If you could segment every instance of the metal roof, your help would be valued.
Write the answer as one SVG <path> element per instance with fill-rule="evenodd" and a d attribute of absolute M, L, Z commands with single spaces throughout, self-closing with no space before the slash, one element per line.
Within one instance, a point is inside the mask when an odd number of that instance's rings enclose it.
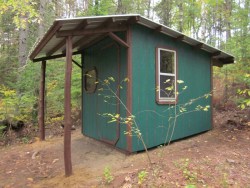
<path fill-rule="evenodd" d="M 228 64 L 234 62 L 234 57 L 227 53 L 202 42 L 187 36 L 181 33 L 161 24 L 157 23 L 137 14 L 129 14 L 125 15 L 114 15 L 104 16 L 82 17 L 73 18 L 65 19 L 59 19 L 55 20 L 53 24 L 41 40 L 36 44 L 29 57 L 33 61 L 40 61 L 42 58 L 53 59 L 53 57 L 65 56 L 66 46 L 65 38 L 68 34 L 73 36 L 73 53 L 80 53 L 81 50 L 102 39 L 107 36 L 108 32 L 112 32 L 126 30 L 126 26 L 129 24 L 139 24 L 174 38 L 178 40 L 200 49 L 208 52 L 212 55 L 214 59 L 223 64 Z"/>

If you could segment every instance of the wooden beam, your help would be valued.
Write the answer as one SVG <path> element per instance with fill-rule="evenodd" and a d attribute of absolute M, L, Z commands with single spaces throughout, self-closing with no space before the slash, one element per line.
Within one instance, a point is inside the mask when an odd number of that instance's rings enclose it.
<path fill-rule="evenodd" d="M 226 58 L 219 58 L 220 61 L 224 63 L 222 64 L 227 64 L 234 63 L 234 58 L 232 57 L 228 57 Z"/>
<path fill-rule="evenodd" d="M 177 39 L 175 40 L 179 41 L 183 41 L 185 39 L 185 35 L 181 35 L 175 38 Z"/>
<path fill-rule="evenodd" d="M 86 20 L 82 21 L 79 25 L 77 25 L 75 29 L 81 30 L 86 28 L 87 27 L 89 23 L 88 20 Z"/>
<path fill-rule="evenodd" d="M 52 55 L 57 51 L 64 45 L 65 45 L 66 41 L 66 39 L 64 39 L 59 43 L 58 44 L 45 55 L 50 56 Z M 77 25 L 75 29 L 78 30 L 82 30 L 87 27 L 88 23 L 89 24 L 87 20 L 82 21 L 80 24 Z M 73 43 L 73 48 L 74 50 L 74 46 L 75 46 Z M 66 51 L 62 52 L 65 53 L 65 52 Z"/>
<path fill-rule="evenodd" d="M 163 26 L 159 26 L 155 28 L 155 31 L 158 32 L 162 32 L 164 27 Z"/>
<path fill-rule="evenodd" d="M 39 136 L 41 141 L 44 141 L 45 139 L 45 83 L 46 67 L 46 61 L 42 61 L 41 68 L 41 73 L 40 84 L 39 101 L 39 114 L 38 118 L 39 130 Z"/>
<path fill-rule="evenodd" d="M 221 51 L 217 51 L 213 53 L 212 56 L 214 57 L 215 56 L 219 56 L 221 53 Z"/>
<path fill-rule="evenodd" d="M 129 45 L 116 35 L 114 33 L 110 32 L 108 33 L 110 34 L 108 34 L 110 38 L 111 38 L 117 42 L 121 45 L 127 48 L 129 47 Z"/>
<path fill-rule="evenodd" d="M 70 30 L 58 31 L 56 35 L 58 37 L 75 36 L 88 35 L 101 34 L 110 32 L 114 32 L 123 31 L 127 30 L 127 27 L 124 25 L 120 26 L 115 26 L 103 28 L 102 29 L 98 28 L 85 30 Z"/>
<path fill-rule="evenodd" d="M 66 53 L 62 53 L 62 54 L 47 56 L 43 57 L 34 59 L 31 61 L 35 62 L 39 62 L 48 60 L 55 59 L 59 58 L 66 57 Z M 74 54 L 72 55 L 77 55 L 82 53 L 79 51 L 77 51 L 72 53 Z"/>
<path fill-rule="evenodd" d="M 115 24 L 115 18 L 109 18 L 99 26 L 97 27 L 100 28 L 107 27 L 113 24 L 114 22 Z"/>
<path fill-rule="evenodd" d="M 202 43 L 198 43 L 200 44 L 194 45 L 195 48 L 200 49 L 204 48 L 204 44 Z"/>
<path fill-rule="evenodd" d="M 80 68 L 82 69 L 82 67 L 78 62 L 73 59 L 72 60 L 74 63 L 76 65 Z"/>
<path fill-rule="evenodd" d="M 64 103 L 64 156 L 65 172 L 65 176 L 67 177 L 72 175 L 72 171 L 71 152 L 71 128 L 72 124 L 71 117 L 71 85 L 72 65 L 72 37 L 70 36 L 68 36 L 66 40 L 66 63 L 65 76 L 65 80 Z"/>
<path fill-rule="evenodd" d="M 38 44 L 34 51 L 33 51 L 29 57 L 32 61 L 35 58 L 42 49 L 54 35 L 61 27 L 62 26 L 60 22 L 56 22 L 54 26 L 55 27 L 50 28 L 48 32 L 47 32 L 43 38 Z"/>
<path fill-rule="evenodd" d="M 86 44 L 82 46 L 81 45 L 78 49 L 79 52 L 83 50 L 83 49 L 88 47 L 94 44 L 108 36 L 107 32 L 106 34 L 100 36 L 92 40 Z"/>
<path fill-rule="evenodd" d="M 140 21 L 140 17 L 138 16 L 134 16 L 130 18 L 129 18 L 127 22 L 130 24 L 135 24 L 139 22 Z"/>

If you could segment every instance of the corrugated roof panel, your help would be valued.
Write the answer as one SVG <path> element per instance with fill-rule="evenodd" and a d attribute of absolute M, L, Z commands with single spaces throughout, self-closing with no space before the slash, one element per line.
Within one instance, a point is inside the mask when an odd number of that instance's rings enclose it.
<path fill-rule="evenodd" d="M 151 29 L 158 29 L 162 33 L 171 37 L 178 38 L 182 41 L 190 45 L 195 46 L 212 54 L 216 52 L 221 52 L 220 55 L 217 55 L 216 58 L 225 58 L 223 59 L 233 58 L 233 56 L 218 49 L 192 38 L 185 35 L 168 27 L 150 20 L 137 14 L 131 14 L 127 15 L 117 15 L 101 16 L 85 17 L 81 17 L 65 19 L 57 19 L 53 24 L 49 31 L 45 35 L 43 39 L 39 42 L 30 56 L 32 60 L 39 57 L 46 56 L 51 50 L 53 54 L 57 54 L 61 53 L 65 49 L 65 45 L 59 46 L 56 51 L 52 49 L 55 49 L 64 39 L 55 37 L 58 31 L 73 31 L 77 29 L 86 30 L 91 29 L 95 29 L 99 27 L 107 27 L 106 23 L 112 26 L 116 26 L 125 21 L 129 23 L 133 20 L 138 24 L 142 25 Z M 82 38 L 85 36 L 73 36 L 73 43 L 74 49 L 78 49 L 86 45 L 100 36 L 100 34 L 95 34 L 89 35 L 85 37 L 86 41 Z M 82 23 L 84 27 L 80 28 Z M 115 20 L 113 23 L 111 19 Z M 228 59 L 226 62 L 228 63 Z M 81 40 L 81 42 L 78 41 Z"/>

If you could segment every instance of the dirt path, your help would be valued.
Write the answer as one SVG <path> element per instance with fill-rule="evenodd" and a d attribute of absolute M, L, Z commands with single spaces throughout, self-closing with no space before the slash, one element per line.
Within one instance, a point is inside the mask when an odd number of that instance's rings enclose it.
<path fill-rule="evenodd" d="M 69 178 L 64 178 L 63 149 L 63 137 L 48 139 L 44 142 L 37 142 L 30 144 L 0 148 L 1 159 L 0 164 L 0 187 L 87 187 L 138 187 L 138 173 L 142 171 L 148 173 L 143 178 L 142 187 L 184 187 L 188 185 L 194 184 L 198 187 L 250 187 L 250 126 L 245 126 L 243 130 L 236 126 L 225 126 L 225 122 L 217 122 L 217 126 L 214 130 L 183 140 L 174 143 L 169 146 L 150 150 L 150 155 L 154 163 L 151 169 L 149 168 L 145 153 L 134 154 L 129 156 L 99 142 L 81 135 L 80 131 L 75 131 L 72 136 L 72 158 L 74 175 Z M 114 179 L 111 184 L 106 184 L 104 179 L 103 172 L 107 165 L 111 170 L 111 175 Z M 219 115 L 218 119 L 222 118 Z"/>

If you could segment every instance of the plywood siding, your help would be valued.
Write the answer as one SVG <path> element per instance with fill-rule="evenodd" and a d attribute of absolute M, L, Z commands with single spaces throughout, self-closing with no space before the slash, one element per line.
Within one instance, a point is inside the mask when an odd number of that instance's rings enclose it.
<path fill-rule="evenodd" d="M 133 93 L 133 99 L 132 103 L 133 107 L 133 112 L 140 127 L 143 137 L 145 140 L 148 148 L 159 145 L 170 139 L 172 131 L 172 126 L 169 126 L 169 117 L 174 115 L 174 108 L 170 110 L 168 109 L 174 105 L 160 105 L 155 102 L 155 63 L 156 47 L 166 47 L 177 51 L 178 67 L 178 79 L 182 80 L 186 83 L 179 85 L 179 93 L 184 85 L 188 86 L 188 89 L 179 95 L 177 105 L 187 103 L 191 98 L 196 98 L 210 92 L 210 57 L 208 53 L 194 48 L 181 42 L 154 31 L 138 25 L 134 25 L 132 28 L 132 57 L 133 85 L 132 89 Z M 172 140 L 183 138 L 195 134 L 211 129 L 211 111 L 206 112 L 197 112 L 191 113 L 178 117 L 175 129 L 172 136 Z M 136 137 L 133 137 L 133 151 L 143 150 L 143 147 Z M 198 104 L 203 105 L 210 105 L 210 99 L 203 99 L 193 104 L 191 109 Z"/>
<path fill-rule="evenodd" d="M 127 128 L 115 122 L 109 123 L 110 119 L 100 116 L 105 113 L 119 113 L 123 116 L 125 116 L 126 112 L 124 108 L 119 104 L 117 99 L 113 97 L 110 91 L 99 91 L 100 88 L 103 88 L 102 82 L 109 77 L 113 77 L 116 81 L 110 85 L 110 86 L 113 91 L 118 91 L 119 84 L 126 76 L 126 49 L 120 46 L 115 43 L 108 37 L 97 44 L 89 48 L 85 52 L 85 72 L 91 68 L 96 67 L 98 74 L 98 81 L 100 82 L 95 93 L 87 93 L 85 90 L 83 93 L 83 134 L 96 139 L 112 144 L 116 144 L 116 147 L 126 150 L 126 139 L 124 133 L 123 133 Z M 119 93 L 121 100 L 126 103 L 126 86 L 123 86 Z M 105 96 L 110 96 L 112 99 L 105 99 Z M 120 35 L 121 37 L 125 35 Z"/>

